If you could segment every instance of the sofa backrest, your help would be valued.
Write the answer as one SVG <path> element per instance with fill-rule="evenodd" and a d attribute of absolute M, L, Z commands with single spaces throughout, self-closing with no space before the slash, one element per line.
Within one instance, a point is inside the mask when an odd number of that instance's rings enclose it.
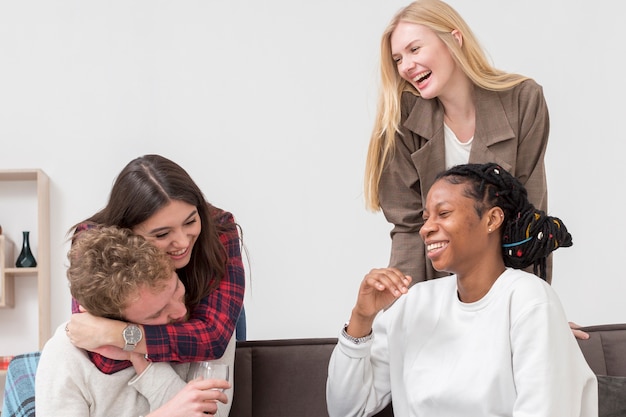
<path fill-rule="evenodd" d="M 589 365 L 596 375 L 602 375 L 626 377 L 626 324 L 608 324 L 580 328 L 590 335 L 589 339 L 583 340 L 577 339 L 580 347 Z"/>
<path fill-rule="evenodd" d="M 234 371 L 235 377 L 234 381 L 235 387 L 233 401 L 229 417 L 328 417 L 325 391 L 328 365 L 331 353 L 337 342 L 337 338 L 313 338 L 309 339 L 296 339 L 245 341 L 237 342 Z M 378 414 L 377 417 L 392 417 L 391 407 Z"/>

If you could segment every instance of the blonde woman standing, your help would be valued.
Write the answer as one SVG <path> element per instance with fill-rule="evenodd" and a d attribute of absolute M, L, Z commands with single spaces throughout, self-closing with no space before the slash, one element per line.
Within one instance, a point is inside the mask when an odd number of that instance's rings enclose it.
<path fill-rule="evenodd" d="M 387 220 L 393 225 L 390 265 L 412 277 L 413 283 L 443 276 L 447 272 L 436 272 L 426 257 L 424 245 L 419 235 L 426 196 L 438 173 L 457 164 L 495 162 L 517 177 L 528 191 L 529 201 L 541 210 L 547 211 L 547 189 L 544 159 L 549 133 L 549 115 L 541 86 L 527 77 L 498 70 L 489 63 L 474 34 L 460 15 L 450 5 L 438 0 L 417 0 L 395 14 L 382 36 L 381 47 L 381 87 L 377 115 L 369 147 L 365 179 L 365 195 L 368 208 L 375 211 L 382 210 Z M 551 270 L 549 259 L 546 281 L 551 282 Z"/>

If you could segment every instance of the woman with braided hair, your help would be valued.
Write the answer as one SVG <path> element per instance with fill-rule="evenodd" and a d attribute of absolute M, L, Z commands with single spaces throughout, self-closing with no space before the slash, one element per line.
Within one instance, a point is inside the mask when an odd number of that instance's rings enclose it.
<path fill-rule="evenodd" d="M 594 417 L 598 415 L 597 381 L 572 335 L 559 299 L 545 279 L 545 259 L 555 249 L 572 244 L 571 236 L 562 222 L 531 205 L 522 183 L 498 164 L 460 164 L 438 175 L 427 196 L 420 233 L 429 258 L 436 269 L 453 275 L 418 283 L 409 289 L 410 277 L 395 268 L 372 269 L 363 279 L 349 323 L 344 326 L 330 360 L 327 387 L 328 410 L 331 417 L 372 416 L 393 401 L 394 414 L 398 416 L 475 416 Z M 521 269 L 533 266 L 543 279 Z"/>

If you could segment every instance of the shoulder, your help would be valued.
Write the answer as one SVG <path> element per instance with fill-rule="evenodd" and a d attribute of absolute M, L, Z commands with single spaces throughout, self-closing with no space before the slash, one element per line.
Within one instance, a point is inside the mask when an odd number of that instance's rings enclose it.
<path fill-rule="evenodd" d="M 72 345 L 69 339 L 65 333 L 65 323 L 58 327 L 53 336 L 48 340 L 43 348 L 39 362 L 38 368 L 43 374 L 47 368 L 55 372 L 66 370 L 70 373 L 69 369 L 83 368 L 76 366 L 85 361 L 89 361 L 88 357 L 85 351 Z M 68 364 L 68 367 L 60 366 L 61 363 Z"/>
<path fill-rule="evenodd" d="M 552 287 L 545 281 L 533 274 L 518 269 L 508 268 L 501 278 L 507 283 L 506 287 L 508 292 L 512 311 L 516 310 L 520 312 L 539 305 L 546 304 L 560 303 Z"/>
<path fill-rule="evenodd" d="M 65 331 L 65 327 L 67 323 L 63 323 L 56 329 L 53 335 L 46 343 L 43 348 L 42 353 L 43 355 L 46 351 L 53 350 L 61 350 L 74 351 L 81 355 L 85 355 L 85 352 L 81 349 L 75 348 L 70 341 Z M 75 349 L 67 349 L 72 346 Z"/>
<path fill-rule="evenodd" d="M 509 89 L 498 92 L 498 94 L 502 97 L 504 102 L 511 100 L 510 101 L 520 106 L 531 104 L 543 103 L 544 100 L 543 87 L 534 80 L 532 79 L 526 79 L 519 84 Z"/>
<path fill-rule="evenodd" d="M 217 224 L 226 226 L 235 224 L 235 220 L 233 214 L 227 211 L 217 207 L 209 204 L 209 211 L 210 215 Z"/>

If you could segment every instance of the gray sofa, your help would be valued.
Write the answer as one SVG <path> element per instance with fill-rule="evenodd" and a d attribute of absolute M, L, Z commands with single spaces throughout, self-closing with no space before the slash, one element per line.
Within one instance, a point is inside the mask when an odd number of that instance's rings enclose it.
<path fill-rule="evenodd" d="M 235 390 L 230 417 L 327 417 L 325 394 L 328 361 L 337 340 L 333 338 L 318 338 L 316 339 L 293 339 L 238 342 L 235 360 Z M 623 416 L 626 399 L 626 324 L 615 324 L 582 328 L 590 334 L 589 340 L 578 340 L 581 349 L 591 368 L 599 377 L 600 417 L 612 417 Z M 392 417 L 393 413 L 390 406 L 376 417 Z"/>
<path fill-rule="evenodd" d="M 314 338 L 253 341 L 238 342 L 235 357 L 235 389 L 230 417 L 328 417 L 325 394 L 328 361 L 337 340 L 333 338 Z M 626 417 L 626 324 L 613 324 L 582 328 L 590 334 L 589 340 L 578 340 L 581 349 L 592 370 L 598 375 L 599 387 L 599 417 Z M 5 394 L 9 393 L 11 407 L 7 407 L 7 395 L 1 417 L 34 417 L 34 378 L 40 352 L 35 352 L 16 356 L 9 366 Z M 377 415 L 377 417 L 393 417 L 391 405 Z"/>

